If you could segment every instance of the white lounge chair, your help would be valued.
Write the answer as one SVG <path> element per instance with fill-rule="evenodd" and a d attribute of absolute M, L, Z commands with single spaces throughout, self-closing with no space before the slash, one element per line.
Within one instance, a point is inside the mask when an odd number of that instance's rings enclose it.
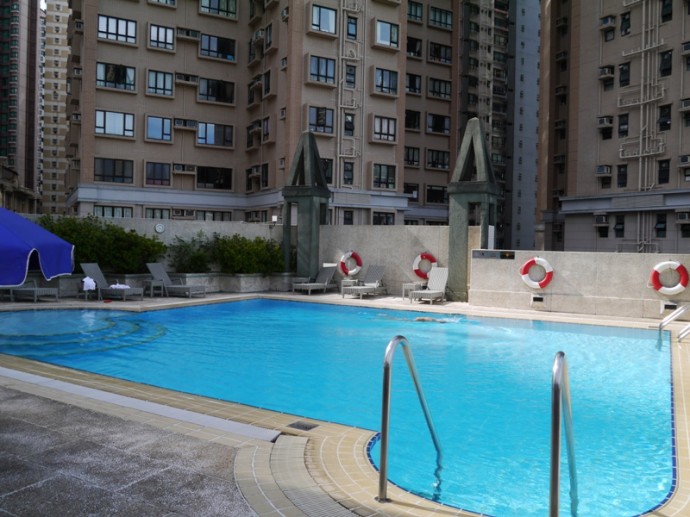
<path fill-rule="evenodd" d="M 31 299 L 35 304 L 39 298 L 50 297 L 58 301 L 59 297 L 59 289 L 52 287 L 38 287 L 35 280 L 31 279 L 32 280 L 26 280 L 21 286 L 10 288 L 10 301 L 14 301 L 18 299 Z"/>
<path fill-rule="evenodd" d="M 101 301 L 104 297 L 111 298 L 120 298 L 125 302 L 128 296 L 139 296 L 143 301 L 143 288 L 126 286 L 118 287 L 114 287 L 110 286 L 97 263 L 81 263 L 80 266 L 85 275 L 93 279 L 96 285 L 97 298 Z M 88 296 L 88 291 L 85 291 L 85 295 Z M 115 285 L 121 285 L 117 281 Z"/>
<path fill-rule="evenodd" d="M 167 296 L 174 295 L 172 296 L 179 295 L 190 298 L 193 296 L 206 296 L 206 285 L 197 285 L 175 284 L 170 277 L 161 263 L 146 263 L 147 267 L 152 275 L 154 281 L 162 284 L 164 294 Z M 151 287 L 153 291 L 153 284 Z"/>
<path fill-rule="evenodd" d="M 387 292 L 382 280 L 386 266 L 374 265 L 368 266 L 368 269 L 363 278 L 353 285 L 343 285 L 342 290 L 342 298 L 346 295 L 357 296 L 362 299 L 364 295 L 371 295 L 384 294 Z"/>
<path fill-rule="evenodd" d="M 444 267 L 432 267 L 428 274 L 428 281 L 426 289 L 413 290 L 410 294 L 410 303 L 414 300 L 419 300 L 421 301 L 428 300 L 432 305 L 434 300 L 445 300 L 447 280 L 448 280 L 448 268 Z"/>
<path fill-rule="evenodd" d="M 338 266 L 323 266 L 320 270 L 316 278 L 313 282 L 299 282 L 293 283 L 292 288 L 293 293 L 300 290 L 305 291 L 310 295 L 313 290 L 321 290 L 325 293 L 328 289 L 337 288 L 337 285 L 332 280 Z"/>

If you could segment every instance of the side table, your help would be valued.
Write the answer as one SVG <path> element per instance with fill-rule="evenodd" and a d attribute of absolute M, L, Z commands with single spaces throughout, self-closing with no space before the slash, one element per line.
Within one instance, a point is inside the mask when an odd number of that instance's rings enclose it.
<path fill-rule="evenodd" d="M 402 297 L 403 299 L 413 291 L 423 288 L 428 283 L 425 281 L 416 281 L 414 282 L 402 283 Z"/>

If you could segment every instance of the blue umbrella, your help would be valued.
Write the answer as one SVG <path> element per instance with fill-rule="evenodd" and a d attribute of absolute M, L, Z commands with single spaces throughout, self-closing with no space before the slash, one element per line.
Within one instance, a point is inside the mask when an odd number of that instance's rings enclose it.
<path fill-rule="evenodd" d="M 0 207 L 0 287 L 9 287 L 18 286 L 24 283 L 30 268 L 40 267 L 44 277 L 49 280 L 59 276 L 71 274 L 74 268 L 74 246 L 40 226 L 13 212 Z"/>

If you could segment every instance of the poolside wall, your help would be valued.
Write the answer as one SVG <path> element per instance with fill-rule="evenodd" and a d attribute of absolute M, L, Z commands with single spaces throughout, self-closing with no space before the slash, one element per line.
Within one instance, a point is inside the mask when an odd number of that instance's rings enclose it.
<path fill-rule="evenodd" d="M 514 258 L 493 258 L 491 252 L 470 260 L 469 301 L 471 305 L 544 311 L 620 316 L 658 318 L 668 313 L 674 305 L 690 304 L 690 289 L 671 297 L 660 294 L 648 285 L 651 271 L 657 263 L 668 260 L 677 260 L 690 269 L 690 255 L 676 254 L 650 254 L 583 252 L 514 251 Z M 386 266 L 384 279 L 389 295 L 400 296 L 402 284 L 417 279 L 411 267 L 417 255 L 425 251 L 435 255 L 440 266 L 448 266 L 448 226 L 322 226 L 320 234 L 320 262 L 337 264 L 344 253 L 353 249 L 362 257 L 364 269 L 372 263 Z M 161 234 L 154 230 L 158 219 L 112 219 L 113 223 L 149 236 L 157 235 L 165 244 L 173 244 L 176 235 L 187 240 L 202 231 L 207 235 L 217 234 L 230 235 L 237 233 L 252 238 L 258 236 L 278 240 L 282 239 L 282 226 L 259 223 L 166 220 Z M 545 289 L 533 290 L 522 281 L 519 269 L 526 261 L 535 256 L 546 258 L 554 269 L 554 279 Z M 208 282 L 210 290 L 235 291 L 232 279 L 188 278 L 191 283 Z M 468 250 L 479 247 L 479 229 L 471 226 Z M 335 280 L 340 281 L 343 277 L 339 270 Z M 270 290 L 281 290 L 281 286 L 271 286 Z"/>
<path fill-rule="evenodd" d="M 690 268 L 690 255 L 674 254 L 635 254 L 631 253 L 516 251 L 513 259 L 495 258 L 489 253 L 476 253 L 471 265 L 469 303 L 473 305 L 546 311 L 628 317 L 659 318 L 667 314 L 677 306 L 690 303 L 690 288 L 675 296 L 662 295 L 649 286 L 650 275 L 655 265 L 665 260 L 675 260 Z M 543 289 L 534 290 L 524 283 L 519 272 L 522 265 L 535 256 L 546 259 L 554 269 L 553 281 Z M 669 284 L 676 283 L 675 272 L 667 271 L 674 277 L 669 279 Z"/>

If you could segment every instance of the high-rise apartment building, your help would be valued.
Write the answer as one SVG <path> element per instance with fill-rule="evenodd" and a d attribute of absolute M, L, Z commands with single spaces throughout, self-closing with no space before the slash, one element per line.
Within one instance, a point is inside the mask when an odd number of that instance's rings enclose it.
<path fill-rule="evenodd" d="M 45 21 L 45 34 L 43 58 L 43 143 L 43 165 L 42 188 L 43 212 L 62 214 L 66 213 L 66 194 L 65 190 L 67 166 L 66 149 L 66 140 L 69 129 L 67 118 L 67 97 L 68 91 L 67 72 L 70 53 L 68 43 L 68 25 L 70 13 L 67 0 L 48 0 L 46 6 Z"/>
<path fill-rule="evenodd" d="M 38 118 L 40 93 L 39 88 L 39 77 L 40 8 L 38 0 L 0 0 L 0 163 L 2 170 L 0 178 L 1 206 L 20 211 L 35 212 L 39 209 L 38 181 L 40 174 L 40 126 Z"/>
<path fill-rule="evenodd" d="M 608 0 L 595 4 L 579 0 L 542 3 L 542 52 L 540 140 L 540 192 L 539 204 L 543 234 L 543 246 L 547 249 L 642 252 L 689 252 L 690 247 L 690 3 L 686 0 Z"/>
<path fill-rule="evenodd" d="M 505 194 L 501 208 L 512 195 L 513 144 L 517 146 L 512 78 L 526 73 L 512 70 L 516 45 L 532 45 L 536 26 L 517 38 L 511 18 L 535 0 L 511 3 L 507 1 L 315 0 L 308 2 L 281 0 L 224 1 L 216 0 L 71 0 L 69 79 L 72 87 L 67 106 L 71 127 L 67 146 L 69 205 L 74 213 L 107 216 L 265 221 L 282 212 L 282 194 L 295 149 L 303 131 L 314 132 L 330 191 L 329 219 L 332 224 L 448 224 L 447 187 L 467 119 L 473 116 L 481 117 Z M 511 246 L 511 208 L 502 210 L 497 221 L 499 243 Z M 520 88 L 530 116 L 535 117 L 536 79 L 534 75 Z"/>

